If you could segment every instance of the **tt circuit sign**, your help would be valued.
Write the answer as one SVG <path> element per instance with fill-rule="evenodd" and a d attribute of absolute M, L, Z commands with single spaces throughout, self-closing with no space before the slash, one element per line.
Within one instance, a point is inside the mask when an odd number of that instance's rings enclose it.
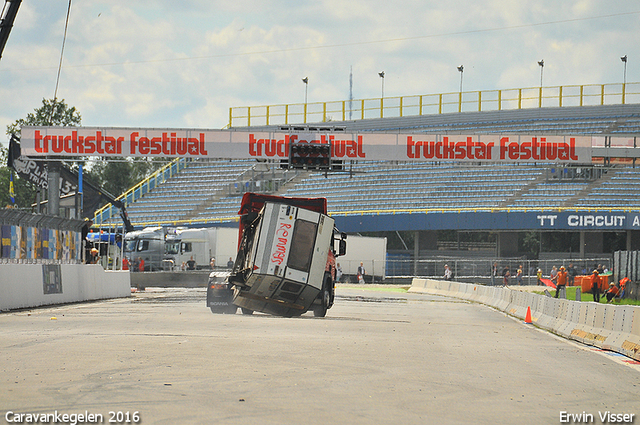
<path fill-rule="evenodd" d="M 491 135 L 426 135 L 422 134 L 321 132 L 265 132 L 217 130 L 71 127 L 22 127 L 21 132 L 22 156 L 104 156 L 220 158 L 241 159 L 288 159 L 291 145 L 303 143 L 331 145 L 331 158 L 339 160 L 429 161 L 445 160 L 483 162 L 553 161 L 567 163 L 590 163 L 592 159 L 592 137 L 557 136 Z"/>
<path fill-rule="evenodd" d="M 563 212 L 552 214 L 537 214 L 536 219 L 538 226 L 541 230 L 549 229 L 576 230 L 640 230 L 640 215 L 633 213 L 612 213 L 572 212 Z"/>

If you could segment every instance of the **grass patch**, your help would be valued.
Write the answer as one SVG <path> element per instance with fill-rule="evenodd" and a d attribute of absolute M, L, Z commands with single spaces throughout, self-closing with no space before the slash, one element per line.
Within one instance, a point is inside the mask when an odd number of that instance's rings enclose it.
<path fill-rule="evenodd" d="M 640 300 L 626 299 L 612 301 L 608 304 L 623 305 L 640 305 Z M 566 287 L 566 299 L 571 300 L 576 300 L 576 290 L 580 287 L 575 286 L 571 287 Z M 581 295 L 581 301 L 587 302 L 589 301 L 593 302 L 593 297 L 591 293 L 584 293 L 584 291 Z M 600 303 L 603 304 L 607 304 L 606 297 L 601 294 Z M 555 290 L 551 288 L 548 289 L 552 296 L 555 296 Z M 535 293 L 542 295 L 544 295 L 544 291 L 532 291 Z"/>
<path fill-rule="evenodd" d="M 385 292 L 407 293 L 410 286 L 370 286 L 366 284 L 364 285 L 355 284 L 353 285 L 345 284 L 341 284 L 340 287 L 351 289 L 361 289 L 370 291 Z"/>

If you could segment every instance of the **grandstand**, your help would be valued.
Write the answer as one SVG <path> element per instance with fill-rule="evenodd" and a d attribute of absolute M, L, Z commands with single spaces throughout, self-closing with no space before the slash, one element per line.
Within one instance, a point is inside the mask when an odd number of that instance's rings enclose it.
<path fill-rule="evenodd" d="M 505 164 L 501 163 L 407 162 L 376 162 L 366 161 L 346 163 L 344 172 L 330 173 L 280 170 L 279 163 L 257 162 L 250 160 L 221 160 L 202 159 L 188 162 L 185 168 L 127 206 L 134 226 L 163 225 L 208 226 L 213 225 L 234 225 L 242 193 L 249 191 L 265 192 L 288 196 L 327 198 L 330 213 L 349 231 L 429 230 L 423 225 L 425 215 L 449 212 L 508 211 L 536 212 L 575 210 L 639 211 L 640 169 L 635 169 L 635 159 L 619 165 L 608 161 L 571 167 L 550 163 Z M 635 135 L 640 134 L 640 104 L 523 109 L 505 111 L 471 112 L 347 121 L 324 123 L 347 131 L 458 134 L 527 134 L 624 135 L 635 141 Z M 356 217 L 382 215 L 402 217 L 404 227 L 393 227 L 390 221 L 368 221 L 360 219 L 360 226 L 351 226 L 347 220 Z M 468 223 L 451 222 L 449 230 L 462 230 L 470 228 Z M 283 126 L 251 126 L 257 131 L 275 131 Z M 523 223 L 519 230 L 534 230 Z M 107 225 L 115 219 L 101 221 Z"/>

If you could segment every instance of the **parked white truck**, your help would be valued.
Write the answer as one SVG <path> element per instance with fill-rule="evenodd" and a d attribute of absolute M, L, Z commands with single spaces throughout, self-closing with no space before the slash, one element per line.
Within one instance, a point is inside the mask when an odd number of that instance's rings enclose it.
<path fill-rule="evenodd" d="M 183 228 L 178 228 L 173 232 L 169 232 L 166 237 L 165 261 L 170 261 L 173 268 L 179 268 L 193 257 L 197 269 L 209 268 L 211 258 L 215 258 L 217 267 L 226 267 L 229 258 L 234 258 L 237 252 L 238 228 L 199 228 L 195 229 Z"/>
<path fill-rule="evenodd" d="M 193 257 L 197 268 L 210 268 L 210 258 L 215 258 L 217 266 L 226 267 L 229 258 L 235 257 L 237 250 L 238 228 L 200 228 L 196 229 L 180 228 L 149 227 L 139 231 L 128 232 L 125 236 L 125 256 L 132 265 L 139 259 L 144 260 L 145 271 L 168 270 L 179 270 L 181 266 Z"/>

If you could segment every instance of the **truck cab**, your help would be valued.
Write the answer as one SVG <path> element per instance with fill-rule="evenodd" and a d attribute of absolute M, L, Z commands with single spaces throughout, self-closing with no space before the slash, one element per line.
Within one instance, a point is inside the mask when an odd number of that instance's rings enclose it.
<path fill-rule="evenodd" d="M 162 270 L 165 250 L 165 240 L 166 230 L 161 227 L 151 227 L 138 231 L 128 232 L 125 236 L 125 256 L 129 262 L 133 271 L 133 265 L 138 263 L 139 259 L 144 260 L 144 271 Z"/>
<path fill-rule="evenodd" d="M 339 248 L 335 249 L 335 233 L 334 220 L 326 215 L 326 198 L 289 198 L 247 193 L 242 200 L 238 252 L 234 266 L 228 279 L 228 285 L 233 288 L 232 302 L 246 314 L 256 311 L 288 317 L 300 315 L 311 309 L 315 316 L 324 317 L 333 304 L 335 293 L 335 257 L 346 252 L 346 235 L 342 234 L 339 240 Z M 215 292 L 208 288 L 208 305 L 215 311 L 211 303 Z"/>

